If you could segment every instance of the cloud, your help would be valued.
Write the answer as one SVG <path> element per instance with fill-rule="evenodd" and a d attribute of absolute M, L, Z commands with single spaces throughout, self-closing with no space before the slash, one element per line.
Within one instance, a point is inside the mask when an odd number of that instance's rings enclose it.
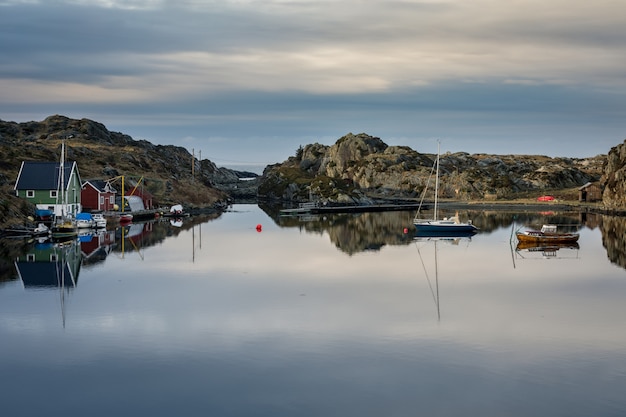
<path fill-rule="evenodd" d="M 514 131 L 533 129 L 534 135 L 561 130 L 570 138 L 580 133 L 580 125 L 573 134 L 567 123 L 583 121 L 605 140 L 620 141 L 623 122 L 626 56 L 624 14 L 619 3 L 601 0 L 597 2 L 516 0 L 505 3 L 491 0 L 461 1 L 268 0 L 172 1 L 69 0 L 64 2 L 0 1 L 0 86 L 6 93 L 0 101 L 2 116 L 35 118 L 57 113 L 88 117 L 139 133 L 144 126 L 169 123 L 172 129 L 187 129 L 179 137 L 198 137 L 199 130 L 217 137 L 284 137 L 291 130 L 291 137 L 340 136 L 350 131 L 368 131 L 383 137 L 406 137 L 440 132 L 459 139 L 493 135 L 520 141 Z M 147 138 L 166 141 L 174 137 Z M 154 129 L 140 134 L 147 137 Z"/>

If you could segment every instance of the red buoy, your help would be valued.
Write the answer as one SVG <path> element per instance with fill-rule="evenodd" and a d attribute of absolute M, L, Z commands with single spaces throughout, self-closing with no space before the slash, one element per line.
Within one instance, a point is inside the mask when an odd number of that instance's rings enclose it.
<path fill-rule="evenodd" d="M 256 227 L 257 232 L 261 232 L 262 230 L 262 226 L 261 224 L 257 224 Z"/>

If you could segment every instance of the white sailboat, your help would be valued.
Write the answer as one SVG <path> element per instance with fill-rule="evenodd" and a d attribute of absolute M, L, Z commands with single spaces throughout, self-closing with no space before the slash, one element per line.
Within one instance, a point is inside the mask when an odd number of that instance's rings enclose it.
<path fill-rule="evenodd" d="M 61 202 L 61 214 L 55 218 L 51 228 L 51 237 L 57 239 L 69 239 L 78 236 L 78 229 L 75 220 L 70 217 L 67 212 L 67 208 L 68 204 L 67 199 L 67 195 L 65 181 L 65 170 L 64 166 L 65 150 L 65 140 L 62 141 L 61 155 L 59 169 L 59 176 L 57 190 L 57 203 Z"/>
<path fill-rule="evenodd" d="M 419 218 L 419 209 L 414 219 L 414 223 L 416 230 L 418 236 L 470 236 L 476 233 L 478 229 L 470 221 L 466 222 L 461 222 L 457 215 L 448 218 L 438 219 L 438 202 L 439 180 L 439 172 L 440 150 L 438 142 L 438 149 L 435 164 L 436 169 L 435 184 L 434 207 L 433 219 L 427 219 Z"/>

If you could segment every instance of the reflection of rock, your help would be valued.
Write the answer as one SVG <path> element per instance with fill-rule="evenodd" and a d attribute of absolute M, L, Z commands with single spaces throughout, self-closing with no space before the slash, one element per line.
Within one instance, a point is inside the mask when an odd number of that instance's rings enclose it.
<path fill-rule="evenodd" d="M 330 239 L 338 249 L 351 255 L 363 251 L 376 251 L 387 245 L 397 245 L 406 244 L 411 241 L 414 231 L 412 227 L 413 212 L 394 211 L 393 212 L 348 214 L 332 214 L 303 222 L 301 217 L 282 217 L 278 218 L 279 225 L 285 227 L 299 227 L 310 233 L 328 233 Z M 403 233 L 406 227 L 410 233 Z"/>
<path fill-rule="evenodd" d="M 603 245 L 607 252 L 608 259 L 613 263 L 623 268 L 626 268 L 626 218 L 610 216 L 603 216 L 601 227 Z"/>
<path fill-rule="evenodd" d="M 280 216 L 278 208 L 260 203 L 259 207 L 281 227 L 297 227 L 309 233 L 327 234 L 338 249 L 351 255 L 366 250 L 378 250 L 386 245 L 404 245 L 412 242 L 415 232 L 413 221 L 414 211 L 399 211 L 353 214 L 336 214 L 309 216 Z M 459 215 L 462 220 L 469 219 L 479 228 L 479 234 L 487 235 L 500 229 L 511 229 L 511 237 L 515 229 L 525 226 L 536 227 L 549 223 L 564 225 L 571 225 L 565 230 L 576 231 L 582 224 L 591 229 L 598 227 L 600 215 L 575 212 L 553 212 L 545 213 L 486 210 L 455 210 L 445 209 L 440 212 L 441 216 Z M 404 233 L 405 227 L 408 233 Z"/>

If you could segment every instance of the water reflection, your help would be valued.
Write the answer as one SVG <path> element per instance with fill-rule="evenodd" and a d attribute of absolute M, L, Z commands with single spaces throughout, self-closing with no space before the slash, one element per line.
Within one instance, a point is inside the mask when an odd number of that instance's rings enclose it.
<path fill-rule="evenodd" d="M 58 287 L 51 286 L 39 291 L 23 290 L 21 281 L 5 282 L 0 290 L 0 366 L 12 379 L 4 388 L 3 412 L 10 415 L 68 415 L 68 402 L 60 401 L 69 386 L 75 386 L 70 415 L 242 415 L 300 416 L 337 415 L 412 415 L 417 410 L 428 415 L 566 415 L 574 417 L 624 414 L 625 338 L 623 324 L 626 294 L 626 272 L 611 265 L 606 255 L 599 225 L 609 225 L 598 218 L 595 228 L 582 226 L 579 248 L 558 248 L 556 258 L 545 260 L 543 252 L 520 248 L 517 268 L 512 267 L 510 237 L 521 216 L 470 238 L 419 238 L 403 233 L 403 218 L 411 220 L 412 212 L 388 222 L 387 232 L 402 239 L 380 239 L 382 249 L 351 254 L 338 250 L 328 237 L 340 234 L 330 226 L 309 233 L 307 229 L 273 224 L 262 211 L 251 205 L 225 214 L 214 221 L 186 222 L 179 228 L 165 222 L 112 231 L 79 241 L 82 264 L 79 285 L 72 287 L 67 328 L 59 326 Z M 340 231 L 351 223 L 355 234 L 364 215 L 336 225 Z M 526 215 L 529 222 L 544 223 L 545 214 Z M 581 253 L 575 260 L 560 258 L 571 251 Z M 41 355 L 42 346 L 55 355 Z M 192 259 L 193 249 L 204 248 Z M 538 262 L 525 261 L 536 255 Z M 353 248 L 360 247 L 344 239 Z"/>
<path fill-rule="evenodd" d="M 602 234 L 602 243 L 607 252 L 607 256 L 611 262 L 623 268 L 626 268 L 626 218 L 622 217 L 602 216 L 602 221 L 600 227 Z"/>
<path fill-rule="evenodd" d="M 25 289 L 53 289 L 59 291 L 61 310 L 61 318 L 63 327 L 65 327 L 66 315 L 66 298 L 77 285 L 81 266 L 81 254 L 79 240 L 70 240 L 62 243 L 47 241 L 34 243 L 27 252 L 18 257 L 15 262 L 15 267 L 19 277 L 23 284 Z"/>
<path fill-rule="evenodd" d="M 454 236 L 416 236 L 413 241 L 416 247 L 420 264 L 429 287 L 436 309 L 437 315 L 437 319 L 441 320 L 440 290 L 439 281 L 439 270 L 440 272 L 439 259 L 440 255 L 438 249 L 438 245 L 447 245 L 452 247 L 467 246 L 471 242 L 471 238 L 474 234 L 473 232 Z M 450 262 L 451 258 L 443 259 L 443 262 Z M 448 252 L 447 256 L 455 256 Z"/>
<path fill-rule="evenodd" d="M 414 235 L 414 229 L 412 225 L 413 212 L 400 211 L 377 213 L 338 214 L 295 216 L 281 216 L 278 208 L 262 205 L 258 206 L 281 228 L 297 228 L 307 233 L 326 234 L 334 245 L 340 250 L 350 255 L 365 251 L 377 251 L 387 245 L 405 245 L 410 244 Z M 526 227 L 539 229 L 544 224 L 558 224 L 561 231 L 574 232 L 584 229 L 601 229 L 602 241 L 611 262 L 626 269 L 626 218 L 572 210 L 561 212 L 557 211 L 491 210 L 446 210 L 445 208 L 441 210 L 442 217 L 458 214 L 463 218 L 470 218 L 479 229 L 478 235 L 488 235 L 504 228 L 511 228 L 511 235 L 517 228 Z M 555 250 L 537 248 L 537 251 L 546 254 Z M 527 251 L 533 248 L 518 248 Z"/>

